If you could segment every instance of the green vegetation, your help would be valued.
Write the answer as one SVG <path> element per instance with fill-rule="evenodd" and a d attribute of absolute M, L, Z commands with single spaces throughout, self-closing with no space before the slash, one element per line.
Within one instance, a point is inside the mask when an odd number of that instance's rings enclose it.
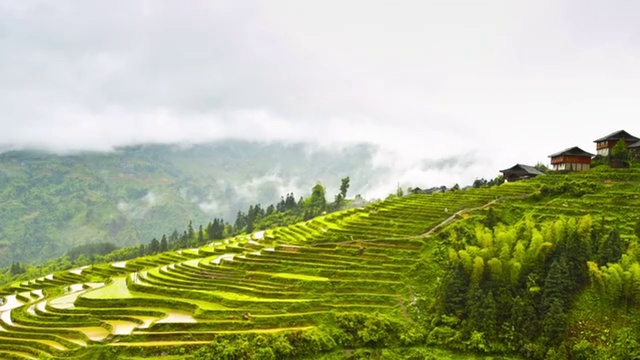
<path fill-rule="evenodd" d="M 341 177 L 355 170 L 363 177 L 351 185 L 362 187 L 372 170 L 369 165 L 371 150 L 365 147 L 353 147 L 340 152 L 318 151 L 308 155 L 303 145 L 261 144 L 231 141 L 187 147 L 163 145 L 149 145 L 119 149 L 110 153 L 84 153 L 60 155 L 26 151 L 0 153 L 0 272 L 12 262 L 36 264 L 61 256 L 71 249 L 97 243 L 109 243 L 120 248 L 149 243 L 155 237 L 159 243 L 164 233 L 168 238 L 175 229 L 182 229 L 190 222 L 206 225 L 214 217 L 232 222 L 237 211 L 258 203 L 267 204 L 278 202 L 282 188 L 310 189 L 318 179 L 327 179 L 329 187 L 338 189 Z M 107 252 L 96 252 L 86 255 L 83 264 L 105 261 L 94 253 L 103 256 Z M 69 262 L 76 262 L 75 256 L 70 256 Z M 284 179 L 298 179 L 295 183 Z"/>
<path fill-rule="evenodd" d="M 38 357 L 98 359 L 159 357 L 206 359 L 357 359 L 434 358 L 631 359 L 639 356 L 640 254 L 640 170 L 599 168 L 576 174 L 549 174 L 526 181 L 496 185 L 483 182 L 471 188 L 427 194 L 423 190 L 407 195 L 397 193 L 383 201 L 320 215 L 300 222 L 221 239 L 208 239 L 208 229 L 188 231 L 186 241 L 198 244 L 195 248 L 161 251 L 143 256 L 57 272 L 44 277 L 13 282 L 0 289 L 3 300 L 0 309 L 0 356 L 30 358 Z M 297 204 L 331 207 L 312 195 Z"/>

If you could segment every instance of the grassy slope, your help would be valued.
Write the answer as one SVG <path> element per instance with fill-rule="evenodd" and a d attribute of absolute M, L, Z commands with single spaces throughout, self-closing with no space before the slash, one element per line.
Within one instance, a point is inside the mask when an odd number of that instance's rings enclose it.
<path fill-rule="evenodd" d="M 52 341 L 71 346 L 64 341 L 77 336 L 58 329 L 70 323 L 77 327 L 91 326 L 114 317 L 135 324 L 138 328 L 128 335 L 115 335 L 105 341 L 125 346 L 144 345 L 169 349 L 178 345 L 201 344 L 222 333 L 259 333 L 302 329 L 332 322 L 338 313 L 388 314 L 399 319 L 421 319 L 416 309 L 427 309 L 442 275 L 438 260 L 443 250 L 433 236 L 419 236 L 456 213 L 456 220 L 482 215 L 488 203 L 505 222 L 514 222 L 526 216 L 542 219 L 566 215 L 592 214 L 618 224 L 625 236 L 630 237 L 631 225 L 638 220 L 639 213 L 631 211 L 639 204 L 640 171 L 603 171 L 597 169 L 583 174 L 554 175 L 488 189 L 472 189 L 444 194 L 413 195 L 334 214 L 293 226 L 266 231 L 263 239 L 235 238 L 224 244 L 206 246 L 197 254 L 158 255 L 129 261 L 124 268 L 97 264 L 78 275 L 67 272 L 56 273 L 52 279 L 13 285 L 2 290 L 21 293 L 23 300 L 36 304 L 35 289 L 46 288 L 55 297 L 55 289 L 69 284 L 85 282 L 98 276 L 115 276 L 114 281 L 104 287 L 80 293 L 73 309 L 47 306 L 46 311 L 29 312 L 30 303 L 11 311 L 13 323 L 28 329 L 10 328 L 0 338 L 6 341 L 13 332 L 17 338 L 44 328 L 54 336 L 42 340 L 27 337 L 21 345 L 54 354 L 56 350 L 47 345 Z M 613 309 L 600 313 L 592 308 L 588 291 L 577 303 L 572 316 L 573 324 L 593 319 L 632 319 Z M 567 180 L 574 180 L 592 184 L 590 194 L 573 194 L 566 192 L 544 196 L 536 195 L 542 185 L 550 188 Z M 218 266 L 211 261 L 225 254 L 235 254 L 233 261 L 221 260 Z M 590 337 L 595 329 L 586 329 Z M 605 322 L 615 328 L 614 321 Z"/>

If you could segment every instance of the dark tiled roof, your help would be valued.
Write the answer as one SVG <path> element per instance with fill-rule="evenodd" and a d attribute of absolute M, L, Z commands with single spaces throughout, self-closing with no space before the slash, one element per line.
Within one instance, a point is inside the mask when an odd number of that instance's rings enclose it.
<path fill-rule="evenodd" d="M 640 148 L 640 141 L 636 142 L 635 143 L 628 146 L 628 148 Z"/>
<path fill-rule="evenodd" d="M 583 150 L 576 146 L 577 147 L 574 147 L 568 148 L 562 151 L 549 155 L 549 157 L 564 156 L 585 156 L 592 157 L 596 155 L 587 152 Z"/>
<path fill-rule="evenodd" d="M 508 169 L 500 170 L 500 172 L 504 173 L 508 172 L 515 173 L 523 173 L 531 175 L 542 175 L 543 173 L 538 170 L 534 167 L 532 166 L 520 164 L 517 164 L 512 167 Z"/>
<path fill-rule="evenodd" d="M 640 138 L 638 138 L 630 134 L 624 130 L 619 130 L 599 139 L 595 140 L 594 141 L 594 142 L 598 142 L 610 140 L 616 140 L 635 141 L 640 141 Z"/>

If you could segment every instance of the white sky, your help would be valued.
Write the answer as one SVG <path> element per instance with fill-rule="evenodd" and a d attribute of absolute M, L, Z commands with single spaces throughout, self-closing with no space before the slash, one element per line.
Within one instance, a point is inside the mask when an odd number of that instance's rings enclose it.
<path fill-rule="evenodd" d="M 227 138 L 273 141 L 303 141 L 330 147 L 367 141 L 380 145 L 377 163 L 388 168 L 394 184 L 432 180 L 432 185 L 497 176 L 497 170 L 520 163 L 548 162 L 548 154 L 576 145 L 594 153 L 594 139 L 622 128 L 640 137 L 640 1 L 553 0 L 518 1 L 338 0 L 190 1 L 44 1 L 16 0 L 0 2 L 0 146 L 35 147 L 53 150 L 107 150 L 114 146 L 146 142 L 204 141 Z M 431 164 L 441 158 L 463 159 L 455 166 L 443 169 Z"/>

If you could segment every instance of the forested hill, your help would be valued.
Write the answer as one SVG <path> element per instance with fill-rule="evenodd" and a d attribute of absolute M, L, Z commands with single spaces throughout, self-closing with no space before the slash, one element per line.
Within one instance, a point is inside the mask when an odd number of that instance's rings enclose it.
<path fill-rule="evenodd" d="M 251 203 L 273 204 L 292 190 L 297 196 L 308 195 L 312 186 L 318 181 L 336 190 L 342 177 L 351 176 L 351 190 L 356 191 L 363 188 L 371 174 L 371 149 L 366 146 L 356 146 L 333 152 L 315 149 L 312 153 L 305 145 L 262 144 L 236 141 L 226 141 L 209 144 L 189 146 L 149 145 L 124 148 L 110 153 L 84 153 L 63 156 L 31 151 L 13 151 L 0 154 L 0 263 L 0 267 L 15 262 L 36 263 L 62 254 L 72 246 L 107 241 L 119 246 L 147 243 L 154 237 L 184 229 L 191 219 L 195 225 L 206 224 L 216 216 L 233 223 L 237 211 L 247 209 Z"/>

